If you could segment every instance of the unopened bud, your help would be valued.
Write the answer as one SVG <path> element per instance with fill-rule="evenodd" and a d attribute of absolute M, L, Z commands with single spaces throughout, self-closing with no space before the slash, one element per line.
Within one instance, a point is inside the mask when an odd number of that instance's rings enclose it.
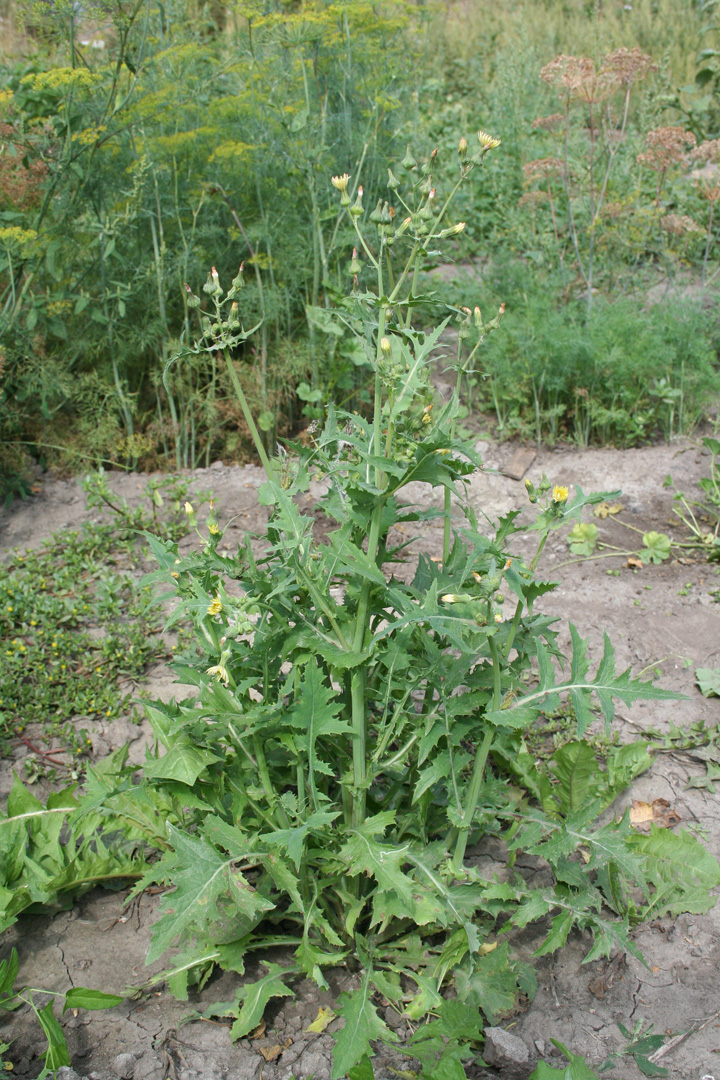
<path fill-rule="evenodd" d="M 461 158 L 465 158 L 468 147 L 467 139 L 463 136 L 460 140 L 458 147 L 458 153 Z"/>
<path fill-rule="evenodd" d="M 399 180 L 393 175 L 392 169 L 388 168 L 388 178 L 387 187 L 392 190 L 396 190 L 399 186 Z"/>
<path fill-rule="evenodd" d="M 357 190 L 357 194 L 355 202 L 350 208 L 350 214 L 355 217 L 360 217 L 363 213 L 362 196 L 363 198 L 363 187 L 359 186 Z"/>
<path fill-rule="evenodd" d="M 474 309 L 474 319 L 476 327 L 481 331 L 483 326 L 482 320 L 481 309 L 477 305 Z"/>
<path fill-rule="evenodd" d="M 243 274 L 244 268 L 244 261 L 239 266 L 237 274 L 233 280 L 232 280 L 230 293 L 233 293 L 244 287 L 244 278 Z"/>
<path fill-rule="evenodd" d="M 439 235 L 440 238 L 446 238 L 461 233 L 465 228 L 466 222 L 460 222 L 441 231 Z"/>
<path fill-rule="evenodd" d="M 412 224 L 412 218 L 409 216 L 405 218 L 397 229 L 395 234 L 396 238 L 402 236 Z"/>
<path fill-rule="evenodd" d="M 391 350 L 391 342 L 386 336 L 382 336 L 380 343 L 380 347 L 382 351 L 386 356 L 390 354 Z"/>
<path fill-rule="evenodd" d="M 228 319 L 228 327 L 231 329 L 236 329 L 240 327 L 239 311 L 237 302 L 233 302 L 230 311 Z"/>
<path fill-rule="evenodd" d="M 376 207 L 369 216 L 369 220 L 375 224 L 379 224 L 383 221 L 382 214 L 382 199 L 378 199 Z"/>
<path fill-rule="evenodd" d="M 411 171 L 413 169 L 417 167 L 417 162 L 412 155 L 410 149 L 409 144 L 407 148 L 406 154 L 401 164 L 407 171 Z"/>
<path fill-rule="evenodd" d="M 362 266 L 358 258 L 358 253 L 357 248 L 353 248 L 352 258 L 350 265 L 350 272 L 352 275 L 356 275 L 360 273 Z"/>
<path fill-rule="evenodd" d="M 199 308 L 201 304 L 200 298 L 194 294 L 189 286 L 185 282 L 184 287 L 187 294 L 187 306 L 192 309 Z"/>

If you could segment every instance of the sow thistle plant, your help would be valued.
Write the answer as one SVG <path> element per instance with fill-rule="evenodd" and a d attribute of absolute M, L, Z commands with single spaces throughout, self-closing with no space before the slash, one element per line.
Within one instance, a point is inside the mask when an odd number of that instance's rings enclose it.
<path fill-rule="evenodd" d="M 271 998 L 293 996 L 293 983 L 306 976 L 325 988 L 328 970 L 347 964 L 357 985 L 336 1006 L 344 1025 L 336 1036 L 333 1077 L 342 1077 L 381 1041 L 398 1040 L 376 1010 L 381 1000 L 414 1021 L 433 1017 L 411 1037 L 408 1052 L 432 1069 L 449 1054 L 456 1064 L 482 1041 L 482 1023 L 507 1015 L 534 986 L 533 972 L 513 950 L 513 932 L 538 922 L 538 957 L 562 946 L 575 926 L 595 938 L 586 960 L 607 955 L 615 942 L 634 951 L 629 931 L 647 913 L 706 910 L 719 868 L 690 834 L 657 830 L 636 835 L 626 819 L 596 826 L 597 815 L 650 759 L 643 748 L 615 748 L 612 770 L 603 771 L 583 736 L 598 712 L 610 726 L 615 701 L 675 696 L 617 671 L 609 640 L 593 675 L 585 642 L 571 626 L 572 657 L 563 661 L 554 620 L 535 610 L 536 601 L 555 586 L 534 576 L 548 533 L 578 520 L 583 507 L 613 497 L 542 481 L 529 487 L 532 521 L 515 509 L 493 525 L 468 497 L 468 482 L 482 462 L 456 431 L 462 386 L 502 313 L 485 322 L 480 310 L 449 309 L 433 330 L 415 326 L 415 313 L 431 299 L 418 294 L 419 271 L 462 226 L 449 216 L 454 195 L 500 143 L 481 131 L 475 153 L 461 140 L 457 183 L 443 196 L 433 182 L 436 153 L 420 165 L 409 151 L 369 214 L 361 186 L 350 200 L 347 173 L 332 178 L 348 223 L 349 291 L 327 315 L 339 332 L 353 334 L 375 374 L 371 414 L 350 414 L 329 402 L 307 445 L 269 457 L 242 389 L 230 352 L 253 332 L 242 329 L 238 308 L 242 271 L 225 293 L 214 270 L 205 285 L 206 303 L 195 351 L 211 351 L 225 364 L 266 475 L 258 496 L 270 513 L 265 536 L 224 555 L 214 513 L 195 552 L 180 557 L 176 543 L 149 536 L 162 579 L 178 600 L 171 621 L 193 620 L 199 651 L 177 663 L 178 675 L 197 690 L 184 701 L 147 707 L 159 747 L 133 797 L 172 804 L 163 852 L 137 886 L 166 885 L 147 962 L 176 947 L 168 983 L 183 998 L 217 966 L 245 977 L 233 1000 L 214 1004 L 205 1015 L 233 1017 L 233 1040 L 252 1032 Z M 487 877 L 465 856 L 486 835 L 504 840 L 510 869 L 521 851 L 543 857 L 554 871 L 554 885 L 533 890 L 511 869 L 507 882 Z M 529 754 L 523 735 L 542 713 L 556 709 L 567 696 L 577 719 L 577 739 L 543 766 Z M 443 333 L 454 318 L 458 324 L 455 391 L 443 401 L 431 385 L 429 367 L 448 348 Z M 442 517 L 443 560 L 408 548 Z M 414 504 L 410 484 L 444 491 L 443 507 Z M 323 487 L 313 518 L 298 508 L 313 479 Z M 536 554 L 527 562 L 515 541 L 522 532 L 536 536 Z M 127 799 L 127 775 L 120 769 L 117 788 Z"/>

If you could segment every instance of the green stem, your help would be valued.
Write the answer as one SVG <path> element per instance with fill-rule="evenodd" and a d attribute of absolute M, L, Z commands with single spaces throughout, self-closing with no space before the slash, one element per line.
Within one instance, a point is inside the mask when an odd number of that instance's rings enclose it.
<path fill-rule="evenodd" d="M 453 867 L 456 872 L 461 871 L 474 815 L 482 787 L 485 768 L 495 733 L 494 727 L 489 725 L 476 756 L 466 804 L 463 815 L 463 825 L 458 834 L 453 857 Z M 500 658 L 494 636 L 487 638 L 493 664 L 493 711 L 499 710 L 501 705 L 501 667 Z"/>
<path fill-rule="evenodd" d="M 277 800 L 271 781 L 263 746 L 258 735 L 253 736 L 253 747 L 258 769 L 258 773 L 268 804 L 278 815 L 282 822 L 284 828 L 290 828 L 290 822 L 282 805 Z"/>
<path fill-rule="evenodd" d="M 273 473 L 271 464 L 262 439 L 257 428 L 242 387 L 228 352 L 224 349 L 223 353 L 232 383 L 254 443 L 269 482 L 273 480 Z"/>

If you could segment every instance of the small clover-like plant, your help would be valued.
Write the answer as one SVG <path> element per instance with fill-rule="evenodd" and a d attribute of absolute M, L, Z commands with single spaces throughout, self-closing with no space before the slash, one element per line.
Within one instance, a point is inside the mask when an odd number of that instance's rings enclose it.
<path fill-rule="evenodd" d="M 659 533 L 653 530 L 643 534 L 643 547 L 639 553 L 641 561 L 646 564 L 651 563 L 658 564 L 668 559 L 671 553 L 671 542 L 670 538 L 667 534 Z"/>
<path fill-rule="evenodd" d="M 592 523 L 585 523 L 577 522 L 568 535 L 567 541 L 573 555 L 584 556 L 591 556 L 597 547 L 598 527 Z"/>

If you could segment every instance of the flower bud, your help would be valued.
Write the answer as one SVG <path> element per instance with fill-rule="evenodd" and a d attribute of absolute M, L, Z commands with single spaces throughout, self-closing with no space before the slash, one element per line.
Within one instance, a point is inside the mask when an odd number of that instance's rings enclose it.
<path fill-rule="evenodd" d="M 399 180 L 393 175 L 392 169 L 388 168 L 388 178 L 387 187 L 392 190 L 396 190 L 399 186 Z"/>
<path fill-rule="evenodd" d="M 382 199 L 378 199 L 376 207 L 369 216 L 369 220 L 375 224 L 379 224 L 383 221 L 382 214 Z"/>
<path fill-rule="evenodd" d="M 231 292 L 233 293 L 244 287 L 244 278 L 243 274 L 244 268 L 244 262 L 242 262 L 239 267 L 236 275 L 231 284 Z"/>
<path fill-rule="evenodd" d="M 202 289 L 210 295 L 222 295 L 222 289 L 219 283 L 219 277 L 216 268 L 213 266 L 205 284 Z"/>
<path fill-rule="evenodd" d="M 395 234 L 396 238 L 402 236 L 412 224 L 412 218 L 409 216 L 403 220 L 401 224 L 397 229 Z"/>
<path fill-rule="evenodd" d="M 406 154 L 401 164 L 407 171 L 411 171 L 413 169 L 417 167 L 417 162 L 412 155 L 410 149 L 409 144 L 407 148 Z"/>
<path fill-rule="evenodd" d="M 391 350 L 391 342 L 386 336 L 382 336 L 380 343 L 381 350 L 386 356 L 390 354 Z"/>
<path fill-rule="evenodd" d="M 525 484 L 528 495 L 529 500 L 531 504 L 537 503 L 537 493 L 534 485 L 528 476 L 525 480 Z"/>
<path fill-rule="evenodd" d="M 363 187 L 359 186 L 357 190 L 357 194 L 355 202 L 350 208 L 350 214 L 354 217 L 358 217 L 362 215 L 364 211 L 362 203 L 363 191 Z"/>
<path fill-rule="evenodd" d="M 228 325 L 229 329 L 238 329 L 241 325 L 239 317 L 238 303 L 233 301 L 228 318 Z"/>
<path fill-rule="evenodd" d="M 352 258 L 350 265 L 350 272 L 352 275 L 356 275 L 360 273 L 362 266 L 358 258 L 357 248 L 353 248 Z"/>
<path fill-rule="evenodd" d="M 475 324 L 478 330 L 482 330 L 483 328 L 481 310 L 478 305 L 474 309 L 474 318 Z"/>
<path fill-rule="evenodd" d="M 458 147 L 458 153 L 461 159 L 465 158 L 467 153 L 468 145 L 467 139 L 463 136 L 460 140 Z"/>
<path fill-rule="evenodd" d="M 443 230 L 439 233 L 439 237 L 443 239 L 461 233 L 465 228 L 466 222 L 460 222 L 455 225 L 447 228 Z"/>
<path fill-rule="evenodd" d="M 184 287 L 187 294 L 187 306 L 192 309 L 199 308 L 201 304 L 201 299 L 194 294 L 189 286 L 185 282 Z"/>

